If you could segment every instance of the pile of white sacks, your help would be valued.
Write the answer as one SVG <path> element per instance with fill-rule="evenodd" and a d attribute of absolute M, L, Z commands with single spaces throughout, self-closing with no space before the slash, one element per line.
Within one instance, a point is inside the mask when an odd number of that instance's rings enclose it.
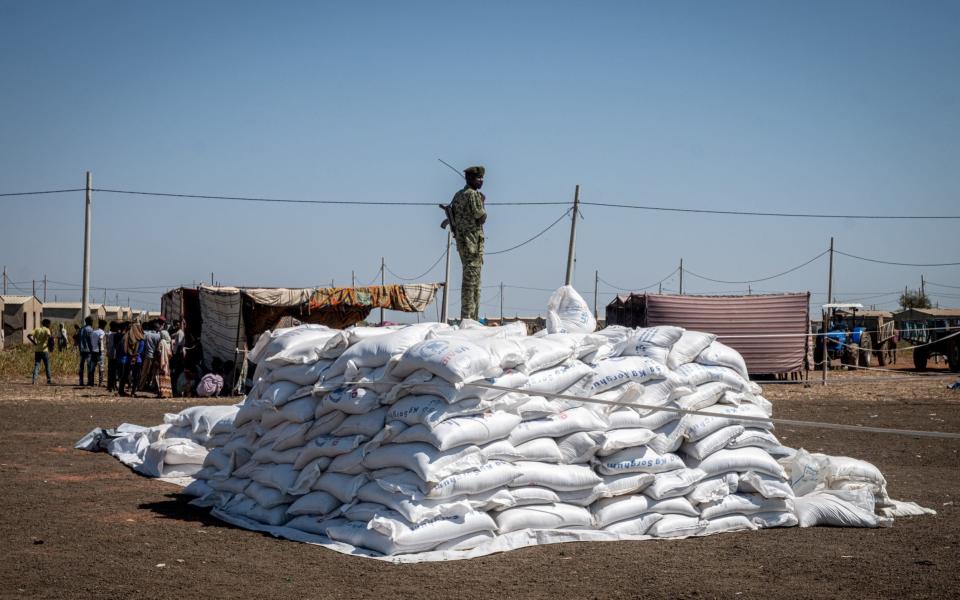
<path fill-rule="evenodd" d="M 155 476 L 190 475 L 195 479 L 183 491 L 230 523 L 353 553 L 427 560 L 468 557 L 535 544 L 562 541 L 683 537 L 771 527 L 830 525 L 875 527 L 889 525 L 892 516 L 928 512 L 913 504 L 890 500 L 882 474 L 869 462 L 784 448 L 772 431 L 771 406 L 748 376 L 742 357 L 710 334 L 666 326 L 636 329 L 613 326 L 599 331 L 583 300 L 570 288 L 562 288 L 552 297 L 547 330 L 529 337 L 522 322 L 494 328 L 467 321 L 459 327 L 429 323 L 392 328 L 353 327 L 343 331 L 308 325 L 263 334 L 251 354 L 256 370 L 253 390 L 239 406 L 195 407 L 167 417 L 165 426 L 135 430 L 116 441 L 118 449 L 133 446 Z"/>

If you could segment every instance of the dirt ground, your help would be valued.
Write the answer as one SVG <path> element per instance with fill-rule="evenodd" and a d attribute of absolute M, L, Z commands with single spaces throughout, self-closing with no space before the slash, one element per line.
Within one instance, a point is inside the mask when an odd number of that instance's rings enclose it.
<path fill-rule="evenodd" d="M 0 472 L 5 509 L 0 514 L 0 535 L 7 559 L 0 561 L 0 598 L 415 598 L 832 598 L 956 598 L 960 585 L 959 441 L 784 427 L 777 431 L 785 444 L 871 460 L 885 473 L 892 497 L 916 501 L 939 512 L 936 517 L 899 518 L 891 529 L 790 528 L 728 534 L 677 541 L 564 544 L 532 548 L 466 561 L 398 566 L 341 555 L 325 549 L 277 539 L 225 525 L 177 497 L 177 487 L 140 477 L 109 456 L 73 450 L 74 442 L 95 426 L 114 426 L 125 421 L 149 426 L 196 401 L 116 398 L 73 386 L 31 386 L 21 381 L 0 384 Z M 777 417 L 924 430 L 960 431 L 960 392 L 947 390 L 945 378 L 916 381 L 871 381 L 826 386 L 766 385 L 764 394 L 774 402 Z M 831 382 L 864 377 L 831 373 Z"/>

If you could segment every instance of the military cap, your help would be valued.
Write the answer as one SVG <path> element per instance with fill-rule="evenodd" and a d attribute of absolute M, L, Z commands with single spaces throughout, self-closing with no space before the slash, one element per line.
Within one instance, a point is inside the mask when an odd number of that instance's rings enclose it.
<path fill-rule="evenodd" d="M 485 174 L 485 168 L 482 166 L 472 166 L 464 170 L 465 177 L 477 177 L 475 176 L 483 177 Z"/>

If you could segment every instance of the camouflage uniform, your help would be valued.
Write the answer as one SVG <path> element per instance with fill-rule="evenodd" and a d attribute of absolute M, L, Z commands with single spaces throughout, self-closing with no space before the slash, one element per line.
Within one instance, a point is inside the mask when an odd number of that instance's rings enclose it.
<path fill-rule="evenodd" d="M 480 191 L 465 187 L 454 195 L 451 206 L 456 228 L 454 232 L 456 239 L 457 249 L 462 265 L 461 308 L 461 318 L 478 319 L 484 247 L 483 219 L 486 215 L 484 205 L 485 197 Z"/>

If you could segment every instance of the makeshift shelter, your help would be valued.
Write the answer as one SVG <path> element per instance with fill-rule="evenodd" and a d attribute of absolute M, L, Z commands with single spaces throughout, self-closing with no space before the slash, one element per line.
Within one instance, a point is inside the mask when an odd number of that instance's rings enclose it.
<path fill-rule="evenodd" d="M 676 325 L 687 329 L 714 333 L 722 343 L 729 345 L 742 354 L 752 374 L 780 374 L 800 371 L 812 364 L 812 346 L 809 341 L 809 293 L 735 296 L 706 296 L 647 294 L 618 295 L 606 308 L 606 324 L 633 327 L 647 327 L 661 325 Z"/>
<path fill-rule="evenodd" d="M 198 288 L 176 288 L 165 293 L 161 299 L 162 313 L 169 322 L 182 322 L 188 336 L 199 337 L 203 350 L 203 360 L 209 366 L 215 357 L 225 361 L 238 361 L 239 355 L 254 344 L 256 336 L 275 327 L 284 318 L 293 318 L 302 323 L 322 324 L 330 327 L 343 328 L 365 320 L 374 308 L 380 308 L 408 312 L 421 312 L 434 298 L 439 284 L 421 284 L 374 286 L 351 288 L 249 288 L 202 286 Z"/>
<path fill-rule="evenodd" d="M 34 296 L 30 295 L 25 296 L 17 295 L 2 295 L 0 299 L 0 317 L 2 321 L 4 347 L 11 347 L 15 345 L 28 343 L 27 335 L 40 324 L 43 306 L 42 302 Z"/>

